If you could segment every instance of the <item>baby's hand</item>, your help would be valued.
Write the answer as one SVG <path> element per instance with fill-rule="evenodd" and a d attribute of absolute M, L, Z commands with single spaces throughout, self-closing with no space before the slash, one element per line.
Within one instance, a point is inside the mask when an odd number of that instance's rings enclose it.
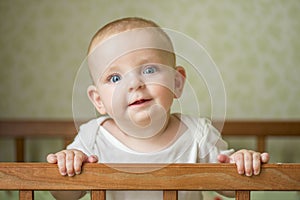
<path fill-rule="evenodd" d="M 69 176 L 73 176 L 76 174 L 80 174 L 81 172 L 81 168 L 83 163 L 87 162 L 91 163 L 95 163 L 99 161 L 98 160 L 97 156 L 89 156 L 89 157 L 81 151 L 72 149 L 74 150 L 63 150 L 54 154 L 49 154 L 47 157 L 47 162 L 50 163 L 55 164 L 57 163 L 59 170 L 59 171 L 63 176 L 67 175 Z"/>
<path fill-rule="evenodd" d="M 249 150 L 240 150 L 229 156 L 220 154 L 218 157 L 219 162 L 222 163 L 235 163 L 237 167 L 237 170 L 239 174 L 244 174 L 247 176 L 252 176 L 252 174 L 256 175 L 260 174 L 261 164 L 263 163 L 267 163 L 269 160 L 269 154 L 267 153 L 261 153 Z"/>

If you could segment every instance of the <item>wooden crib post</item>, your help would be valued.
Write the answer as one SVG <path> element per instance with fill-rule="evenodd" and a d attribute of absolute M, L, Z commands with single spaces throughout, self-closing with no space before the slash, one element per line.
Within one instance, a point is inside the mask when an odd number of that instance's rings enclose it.
<path fill-rule="evenodd" d="M 104 190 L 92 190 L 91 193 L 91 200 L 106 200 L 106 191 Z"/>
<path fill-rule="evenodd" d="M 266 137 L 264 136 L 257 136 L 257 145 L 256 150 L 259 152 L 265 152 L 266 150 Z"/>
<path fill-rule="evenodd" d="M 163 193 L 163 200 L 177 200 L 178 198 L 178 191 L 176 190 L 164 190 Z"/>
<path fill-rule="evenodd" d="M 236 191 L 236 200 L 250 200 L 250 191 Z"/>
<path fill-rule="evenodd" d="M 19 193 L 19 200 L 34 200 L 34 191 L 30 190 L 20 190 Z"/>
<path fill-rule="evenodd" d="M 25 152 L 24 154 L 25 148 L 25 142 L 24 137 L 17 137 L 19 138 L 15 138 L 15 149 L 16 161 L 19 162 L 24 162 L 25 158 L 24 159 L 25 155 Z"/>

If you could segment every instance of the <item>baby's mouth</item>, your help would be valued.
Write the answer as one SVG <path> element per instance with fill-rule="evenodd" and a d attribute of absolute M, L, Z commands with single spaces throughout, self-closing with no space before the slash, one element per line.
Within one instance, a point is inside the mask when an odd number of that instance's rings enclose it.
<path fill-rule="evenodd" d="M 129 104 L 129 106 L 141 105 L 142 104 L 146 102 L 148 102 L 152 100 L 150 99 L 139 99 L 141 100 L 137 100 Z"/>

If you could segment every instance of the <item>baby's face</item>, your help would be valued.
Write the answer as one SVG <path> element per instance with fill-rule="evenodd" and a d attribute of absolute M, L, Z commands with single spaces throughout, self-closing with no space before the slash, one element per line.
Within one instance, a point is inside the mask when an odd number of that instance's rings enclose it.
<path fill-rule="evenodd" d="M 126 133 L 145 133 L 142 137 L 148 137 L 159 132 L 167 123 L 169 118 L 170 110 L 174 97 L 179 97 L 184 83 L 184 72 L 183 68 L 175 67 L 175 59 L 170 42 L 160 35 L 157 29 L 134 29 L 134 30 L 122 32 L 107 39 L 94 48 L 94 49 L 89 55 L 88 60 L 91 74 L 94 81 L 95 85 L 88 89 L 89 96 L 98 111 L 102 114 L 107 114 L 112 117 L 119 127 Z"/>
<path fill-rule="evenodd" d="M 124 55 L 112 62 L 110 66 L 106 68 L 96 85 L 98 89 L 100 97 L 106 111 L 112 118 L 120 120 L 124 123 L 130 121 L 139 126 L 143 127 L 147 125 L 162 113 L 168 114 L 174 98 L 175 78 L 177 73 L 174 62 L 174 58 L 172 54 L 161 50 L 149 49 L 144 49 L 142 50 L 137 50 Z"/>

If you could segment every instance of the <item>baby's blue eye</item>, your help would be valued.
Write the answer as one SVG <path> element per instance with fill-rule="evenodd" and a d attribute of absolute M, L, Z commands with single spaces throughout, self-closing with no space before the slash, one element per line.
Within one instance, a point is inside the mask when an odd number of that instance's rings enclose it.
<path fill-rule="evenodd" d="M 113 83 L 115 83 L 121 80 L 121 77 L 118 75 L 113 75 L 109 77 L 109 81 Z"/>
<path fill-rule="evenodd" d="M 156 66 L 148 66 L 144 69 L 143 74 L 152 74 L 156 72 L 157 70 Z"/>

